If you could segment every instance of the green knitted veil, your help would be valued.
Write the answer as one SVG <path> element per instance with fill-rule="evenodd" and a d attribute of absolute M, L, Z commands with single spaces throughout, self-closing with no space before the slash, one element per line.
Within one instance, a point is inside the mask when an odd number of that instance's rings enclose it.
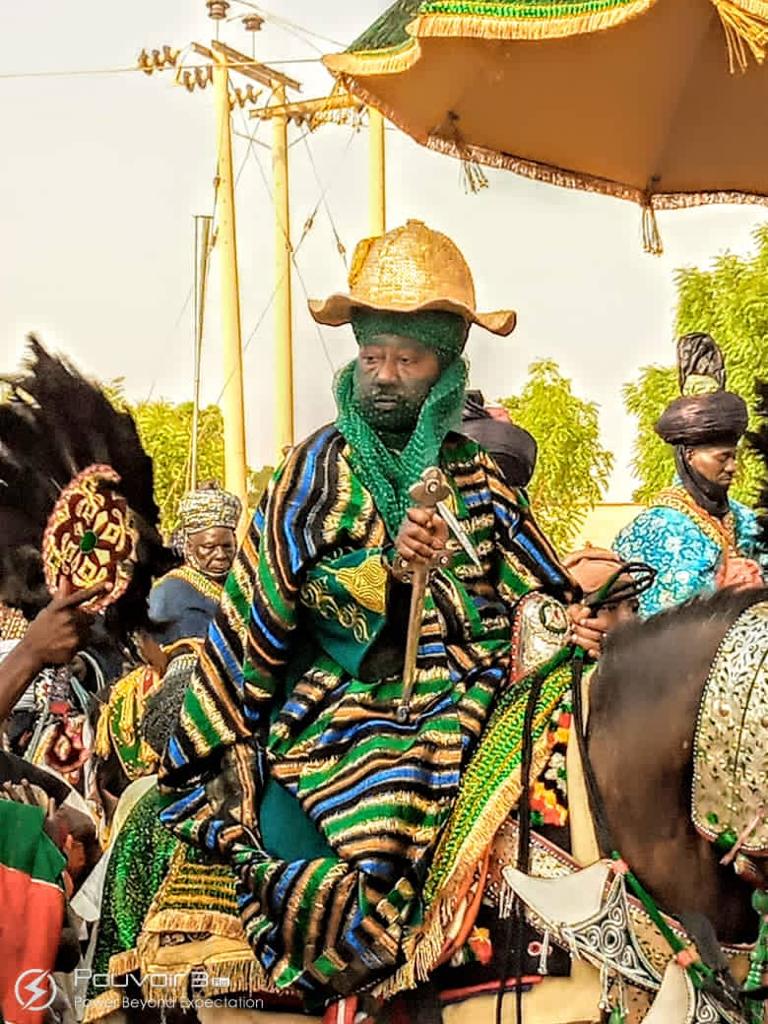
<path fill-rule="evenodd" d="M 415 428 L 401 451 L 391 450 L 359 412 L 355 400 L 356 361 L 352 361 L 338 373 L 335 383 L 335 394 L 338 410 L 336 425 L 349 444 L 352 469 L 372 495 L 390 536 L 394 539 L 411 504 L 408 492 L 427 468 L 438 465 L 441 447 L 448 432 L 460 424 L 468 371 L 465 359 L 458 357 L 448 365 L 431 389 L 421 409 Z"/>

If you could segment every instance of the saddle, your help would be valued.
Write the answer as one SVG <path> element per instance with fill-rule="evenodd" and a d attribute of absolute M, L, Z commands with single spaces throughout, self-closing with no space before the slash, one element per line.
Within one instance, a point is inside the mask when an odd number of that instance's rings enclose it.
<path fill-rule="evenodd" d="M 700 834 L 726 851 L 737 847 L 743 856 L 768 857 L 768 823 L 765 792 L 765 766 L 768 760 L 768 602 L 761 602 L 744 611 L 728 630 L 719 647 L 706 682 L 699 709 L 693 749 L 692 820 Z"/>
<path fill-rule="evenodd" d="M 652 1024 L 697 1024 L 705 1021 L 742 1022 L 742 1013 L 716 1002 L 709 993 L 693 986 L 684 957 L 671 958 L 670 948 L 639 902 L 628 894 L 625 878 L 609 860 L 598 860 L 582 870 L 574 861 L 568 874 L 562 875 L 563 857 L 544 851 L 539 837 L 532 837 L 532 874 L 522 874 L 509 864 L 501 871 L 508 889 L 523 901 L 528 919 L 552 940 L 601 970 L 601 1008 L 607 1010 L 611 1004 L 624 1003 L 623 984 L 655 996 L 648 1014 L 631 1017 Z M 700 701 L 693 748 L 694 770 L 691 799 L 691 819 L 701 835 L 737 860 L 768 856 L 768 825 L 763 801 L 764 769 L 768 752 L 768 602 L 748 608 L 727 631 L 713 661 Z M 724 949 L 732 974 L 743 981 L 750 949 L 744 947 Z M 663 915 L 665 924 L 682 942 L 688 941 L 684 928 L 676 921 Z"/>

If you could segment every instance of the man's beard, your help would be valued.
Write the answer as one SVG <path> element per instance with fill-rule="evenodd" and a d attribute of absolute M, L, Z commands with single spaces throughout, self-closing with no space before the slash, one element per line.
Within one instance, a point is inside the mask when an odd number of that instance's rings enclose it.
<path fill-rule="evenodd" d="M 411 433 L 417 424 L 421 410 L 434 382 L 427 380 L 393 384 L 379 384 L 356 373 L 354 392 L 354 402 L 360 414 L 370 427 L 384 439 L 388 437 L 402 437 Z"/>

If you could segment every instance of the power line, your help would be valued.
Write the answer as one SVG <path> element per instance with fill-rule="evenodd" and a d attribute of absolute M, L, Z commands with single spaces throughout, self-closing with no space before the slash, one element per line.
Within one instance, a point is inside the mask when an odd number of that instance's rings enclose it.
<path fill-rule="evenodd" d="M 5 73 L 0 73 L 0 79 L 14 79 L 33 78 L 56 77 L 71 77 L 78 76 L 118 74 L 142 70 L 136 66 L 122 67 L 96 69 L 85 69 L 38 71 L 32 71 Z"/>
<path fill-rule="evenodd" d="M 79 77 L 113 75 L 137 72 L 147 73 L 144 69 L 136 65 L 108 68 L 71 69 L 51 70 L 37 70 L 16 72 L 0 73 L 0 80 Z M 317 63 L 322 63 L 322 57 L 313 57 L 311 58 L 278 58 L 260 62 L 268 66 Z M 198 65 L 180 65 L 173 70 L 193 69 Z"/>

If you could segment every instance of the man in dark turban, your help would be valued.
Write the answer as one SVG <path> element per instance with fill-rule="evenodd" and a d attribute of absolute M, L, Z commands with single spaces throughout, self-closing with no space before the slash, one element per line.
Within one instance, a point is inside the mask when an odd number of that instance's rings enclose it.
<path fill-rule="evenodd" d="M 649 507 L 618 535 L 614 548 L 624 560 L 646 562 L 658 571 L 654 586 L 641 597 L 641 613 L 648 616 L 697 595 L 728 586 L 761 586 L 764 572 L 760 562 L 766 555 L 758 549 L 757 519 L 751 510 L 728 496 L 736 472 L 738 444 L 748 425 L 747 405 L 740 396 L 725 390 L 725 372 L 721 352 L 710 335 L 696 333 L 683 336 L 678 343 L 678 368 L 682 395 L 669 405 L 656 424 L 656 433 L 675 449 L 676 478 L 672 486 L 656 495 Z"/>

